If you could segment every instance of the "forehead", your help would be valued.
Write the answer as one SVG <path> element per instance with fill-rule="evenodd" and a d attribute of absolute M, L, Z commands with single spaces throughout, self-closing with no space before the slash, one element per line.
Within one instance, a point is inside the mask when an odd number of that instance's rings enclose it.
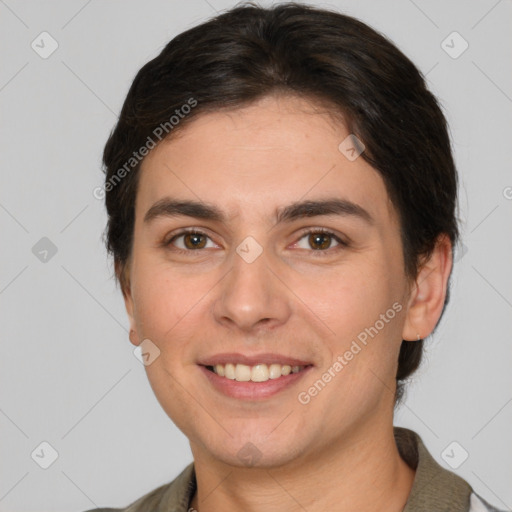
<path fill-rule="evenodd" d="M 247 107 L 229 111 L 221 111 L 199 115 L 174 136 L 156 147 L 143 161 L 137 196 L 137 210 L 146 210 L 153 204 L 164 197 L 169 196 L 186 199 L 202 200 L 219 205 L 233 217 L 260 213 L 266 215 L 284 205 L 301 200 L 340 197 L 360 204 L 382 222 L 393 222 L 395 213 L 381 176 L 361 157 L 351 160 L 339 147 L 351 135 L 344 124 L 335 117 L 332 112 L 307 100 L 293 97 L 267 97 Z"/>

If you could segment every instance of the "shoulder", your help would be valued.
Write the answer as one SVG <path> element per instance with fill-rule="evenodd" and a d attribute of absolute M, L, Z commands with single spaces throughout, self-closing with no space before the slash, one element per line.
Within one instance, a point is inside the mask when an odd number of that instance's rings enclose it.
<path fill-rule="evenodd" d="M 414 512 L 426 510 L 449 510 L 453 512 L 506 512 L 492 506 L 474 491 L 468 482 L 455 473 L 444 468 L 435 460 L 426 447 L 421 438 L 416 432 L 402 427 L 394 427 L 394 433 L 397 446 L 401 456 L 408 465 L 415 470 L 415 476 L 408 500 L 404 512 Z"/>
<path fill-rule="evenodd" d="M 470 496 L 470 506 L 468 512 L 507 512 L 507 511 L 500 509 L 495 508 L 484 499 L 473 491 Z"/>
<path fill-rule="evenodd" d="M 84 512 L 122 512 L 123 509 L 115 508 L 98 508 L 96 509 L 90 509 Z"/>
<path fill-rule="evenodd" d="M 149 510 L 152 512 L 165 512 L 172 510 L 176 512 L 187 512 L 189 508 L 189 504 L 196 488 L 195 472 L 193 463 L 191 463 L 172 481 L 155 489 L 124 508 L 112 508 L 106 507 L 87 510 L 86 512 L 145 512 Z"/>

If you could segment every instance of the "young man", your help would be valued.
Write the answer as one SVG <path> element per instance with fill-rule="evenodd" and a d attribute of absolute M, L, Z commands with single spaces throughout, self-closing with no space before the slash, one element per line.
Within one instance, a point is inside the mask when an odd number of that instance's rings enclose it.
<path fill-rule="evenodd" d="M 403 394 L 403 382 L 420 364 L 423 339 L 434 331 L 448 300 L 453 248 L 459 237 L 456 215 L 457 178 L 444 116 L 417 69 L 391 42 L 354 18 L 298 4 L 282 4 L 266 9 L 251 5 L 238 7 L 176 37 L 135 78 L 105 151 L 108 242 L 129 315 L 131 343 L 142 346 L 148 378 L 163 409 L 189 439 L 194 461 L 172 482 L 143 496 L 124 511 L 345 511 L 424 512 L 494 510 L 460 477 L 438 466 L 414 431 L 393 427 L 393 411 Z"/>

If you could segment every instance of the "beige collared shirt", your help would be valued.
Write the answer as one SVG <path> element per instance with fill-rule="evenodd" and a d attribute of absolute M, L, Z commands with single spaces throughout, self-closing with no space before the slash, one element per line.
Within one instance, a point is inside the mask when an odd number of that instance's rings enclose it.
<path fill-rule="evenodd" d="M 456 474 L 441 467 L 429 453 L 419 435 L 413 431 L 402 427 L 394 427 L 394 435 L 400 454 L 407 464 L 416 470 L 414 481 L 409 497 L 403 512 L 501 512 L 489 504 L 475 493 L 467 482 Z M 123 509 L 105 508 L 97 509 L 93 512 L 195 512 L 190 503 L 196 490 L 196 482 L 193 462 L 191 463 L 170 483 L 160 486 Z"/>

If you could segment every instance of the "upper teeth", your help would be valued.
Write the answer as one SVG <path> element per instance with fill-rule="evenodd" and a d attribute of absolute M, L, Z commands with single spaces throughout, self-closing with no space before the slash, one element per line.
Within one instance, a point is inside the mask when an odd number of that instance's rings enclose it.
<path fill-rule="evenodd" d="M 225 377 L 232 380 L 243 381 L 263 382 L 271 379 L 275 379 L 293 373 L 297 373 L 302 370 L 305 366 L 295 366 L 276 364 L 267 365 L 262 363 L 251 367 L 249 365 L 228 363 L 226 365 L 218 364 L 213 367 L 215 373 L 221 377 Z"/>

